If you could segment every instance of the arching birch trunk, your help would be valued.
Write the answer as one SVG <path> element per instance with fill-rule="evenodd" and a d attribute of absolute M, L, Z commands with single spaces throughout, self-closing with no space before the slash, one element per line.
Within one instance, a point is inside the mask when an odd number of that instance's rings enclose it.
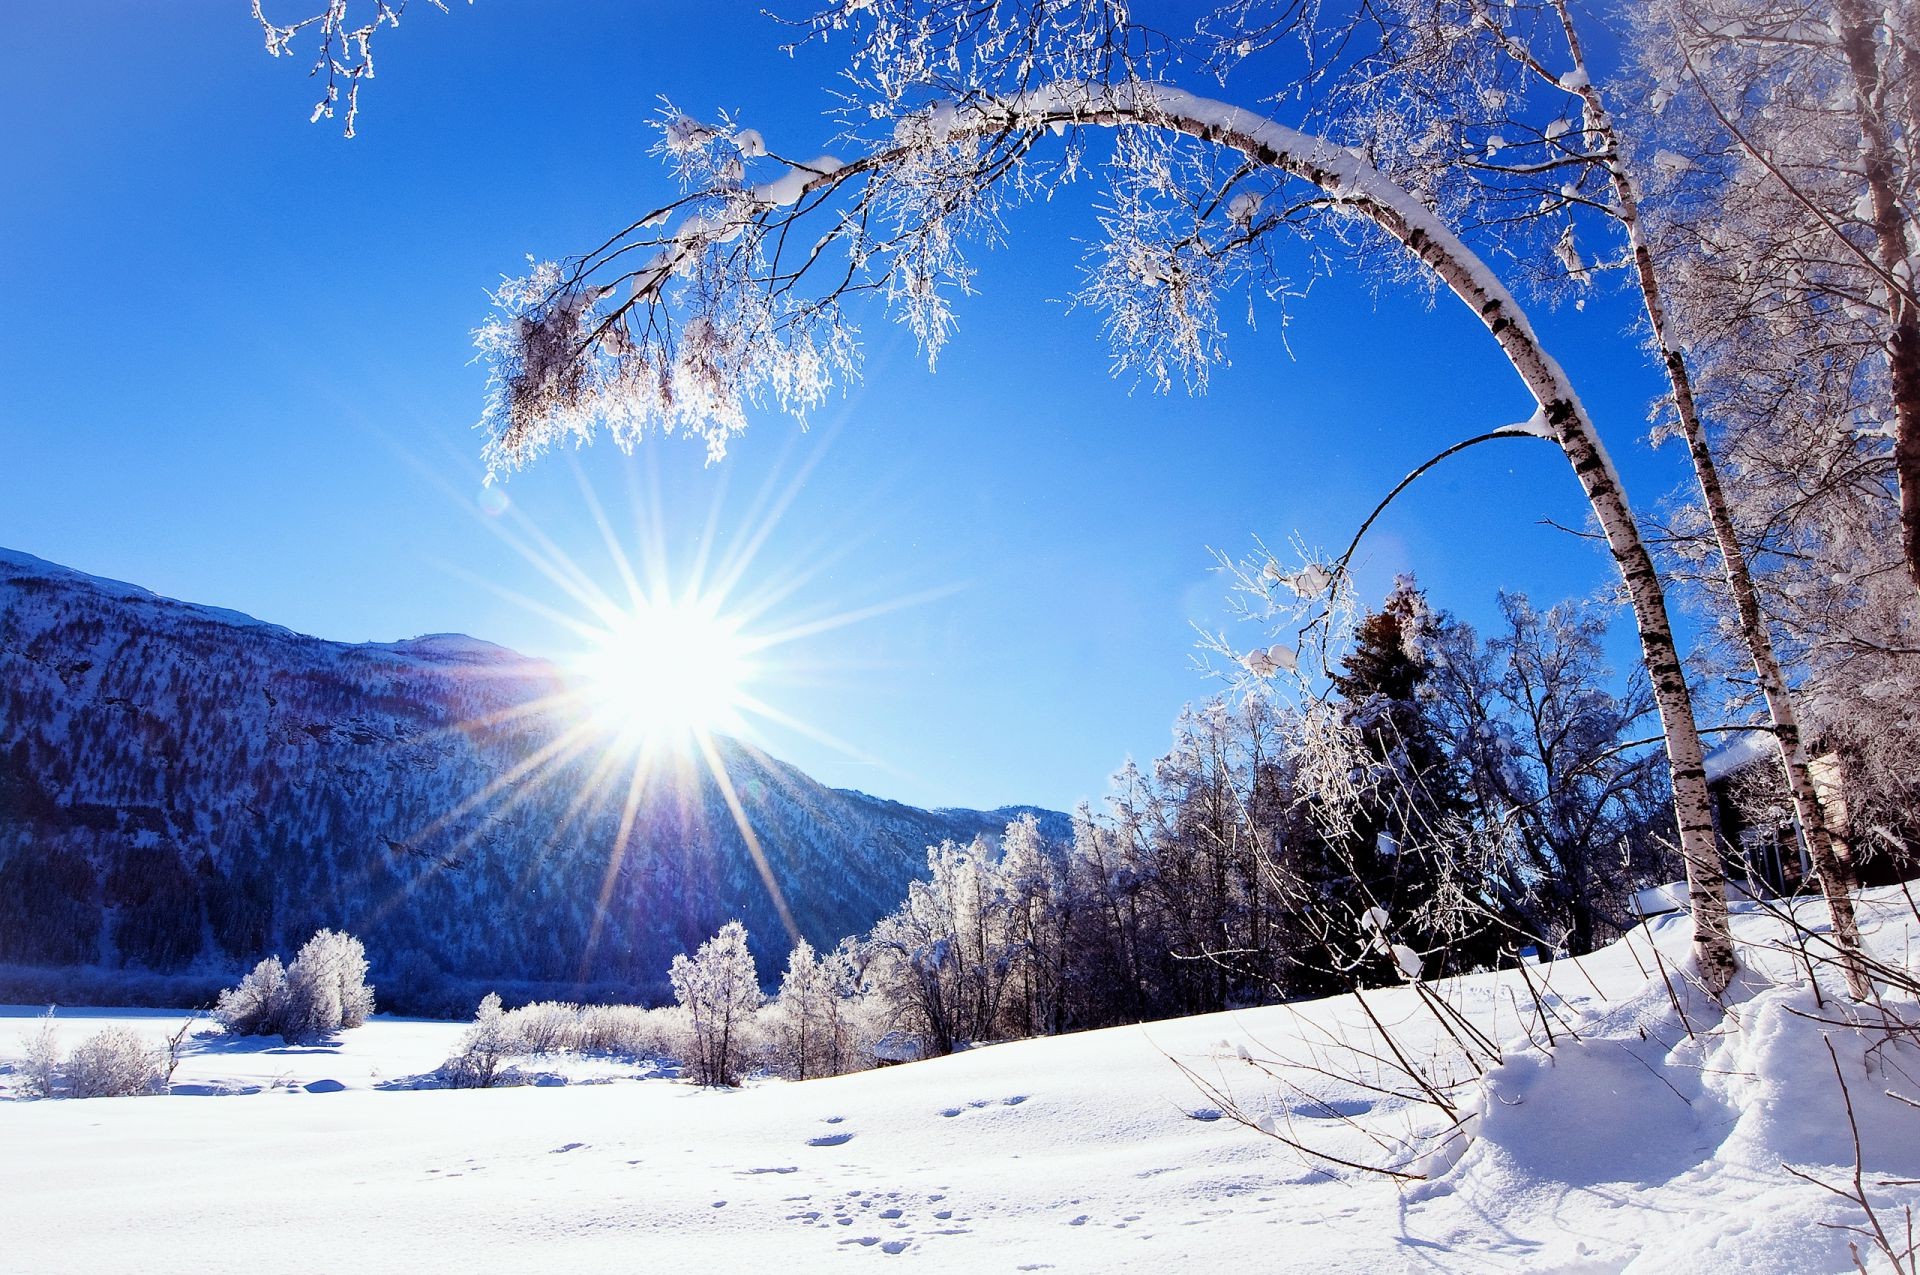
<path fill-rule="evenodd" d="M 1625 229 L 1647 318 L 1671 387 L 1676 413 L 1724 568 L 1742 639 L 1749 652 L 1770 716 L 1798 822 L 1829 908 L 1833 933 L 1850 993 L 1858 1000 L 1870 995 L 1851 893 L 1856 882 L 1850 864 L 1838 854 L 1813 783 L 1796 714 L 1734 525 L 1697 407 L 1685 353 L 1671 338 L 1662 292 L 1640 216 L 1637 187 L 1625 165 L 1614 123 L 1589 75 L 1579 37 L 1564 0 L 1554 0 L 1576 71 L 1572 81 L 1582 101 L 1585 132 L 1598 140 L 1617 206 L 1615 215 Z"/>
<path fill-rule="evenodd" d="M 1726 903 L 1725 875 L 1715 834 L 1700 737 L 1659 579 L 1606 449 L 1565 373 L 1541 345 L 1521 308 L 1493 273 L 1437 216 L 1350 151 L 1234 107 L 1158 84 L 1061 85 L 1017 99 L 970 105 L 982 128 L 1063 125 L 1142 125 L 1161 128 L 1233 148 L 1251 160 L 1315 184 L 1348 210 L 1364 215 L 1409 250 L 1487 327 L 1539 406 L 1534 425 L 1559 445 L 1588 499 L 1628 591 L 1664 730 L 1679 837 L 1692 906 L 1695 966 L 1704 985 L 1716 994 L 1727 986 L 1736 970 Z"/>

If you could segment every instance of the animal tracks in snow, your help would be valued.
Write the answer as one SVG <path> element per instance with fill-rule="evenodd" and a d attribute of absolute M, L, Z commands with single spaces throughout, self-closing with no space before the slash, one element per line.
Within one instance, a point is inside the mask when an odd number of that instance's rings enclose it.
<path fill-rule="evenodd" d="M 970 1111 L 975 1111 L 996 1106 L 1007 1107 L 1016 1107 L 1029 1101 L 1028 1095 L 1020 1094 L 996 1100 L 992 1099 L 975 1100 L 964 1105 L 942 1109 L 939 1113 L 942 1117 L 951 1118 L 963 1115 Z"/>
<path fill-rule="evenodd" d="M 849 1233 L 836 1242 L 842 1246 L 873 1249 L 889 1255 L 899 1255 L 936 1236 L 970 1234 L 969 1216 L 957 1216 L 951 1207 L 933 1207 L 946 1201 L 944 1192 L 868 1191 L 853 1189 L 830 1201 L 815 1207 L 811 1196 L 789 1197 L 789 1201 L 805 1205 L 786 1216 L 786 1220 L 808 1227 L 844 1227 Z"/>

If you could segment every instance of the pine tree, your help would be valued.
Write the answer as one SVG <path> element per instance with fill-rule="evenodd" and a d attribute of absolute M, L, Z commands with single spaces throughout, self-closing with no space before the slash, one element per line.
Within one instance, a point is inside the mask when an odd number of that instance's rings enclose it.
<path fill-rule="evenodd" d="M 1427 688 L 1431 666 L 1425 644 L 1434 621 L 1423 594 L 1410 574 L 1399 577 L 1380 609 L 1359 623 L 1354 648 L 1333 680 L 1343 720 L 1357 738 L 1357 798 L 1337 821 L 1322 820 L 1323 851 L 1330 861 L 1322 870 L 1339 889 L 1341 903 L 1375 919 L 1350 937 L 1365 949 L 1356 959 L 1363 978 L 1391 981 L 1410 971 L 1391 958 L 1385 939 L 1391 935 L 1420 955 L 1428 972 L 1469 961 L 1462 939 L 1461 899 L 1465 786 L 1444 745 Z"/>

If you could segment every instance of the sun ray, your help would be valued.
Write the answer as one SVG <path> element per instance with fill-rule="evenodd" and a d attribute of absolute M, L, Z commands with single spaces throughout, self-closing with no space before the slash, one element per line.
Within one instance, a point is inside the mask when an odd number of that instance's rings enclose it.
<path fill-rule="evenodd" d="M 609 851 L 587 938 L 582 950 L 580 981 L 584 982 L 590 969 L 593 954 L 598 944 L 613 891 L 638 814 L 642 795 L 651 770 L 652 747 L 643 741 L 635 760 L 615 837 Z"/>
<path fill-rule="evenodd" d="M 745 842 L 748 850 L 792 944 L 797 947 L 803 939 L 780 885 L 710 736 L 703 732 L 697 737 L 700 749 Z"/>

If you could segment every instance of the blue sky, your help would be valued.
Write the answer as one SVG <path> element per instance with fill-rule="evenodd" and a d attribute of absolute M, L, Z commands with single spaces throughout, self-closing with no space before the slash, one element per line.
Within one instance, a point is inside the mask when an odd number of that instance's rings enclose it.
<path fill-rule="evenodd" d="M 762 697 L 845 748 L 768 724 L 760 742 L 823 780 L 925 805 L 1070 804 L 1097 795 L 1122 758 L 1158 755 L 1178 708 L 1214 689 L 1192 672 L 1193 622 L 1215 616 L 1224 590 L 1206 549 L 1248 549 L 1252 534 L 1335 549 L 1393 481 L 1454 438 L 1526 416 L 1531 405 L 1479 326 L 1453 302 L 1374 295 L 1356 279 L 1320 279 L 1293 311 L 1283 347 L 1277 310 L 1230 336 L 1232 360 L 1200 398 L 1113 380 L 1095 316 L 1064 307 L 1092 221 L 1086 190 L 1014 217 L 1010 247 L 978 256 L 979 286 L 935 375 L 883 312 L 864 315 L 866 378 L 802 431 L 784 417 L 758 420 L 719 466 L 687 440 L 653 439 L 631 458 L 602 445 L 514 476 L 506 515 L 485 512 L 474 430 L 485 381 L 467 342 L 493 283 L 525 261 L 588 247 L 668 190 L 648 125 L 662 94 L 697 116 L 732 109 L 784 151 L 827 150 L 834 49 L 788 58 L 755 7 L 485 0 L 443 16 L 421 4 L 380 41 L 357 140 L 306 119 L 315 91 L 301 62 L 268 59 L 242 4 L 14 0 L 0 84 L 9 171 L 0 186 L 0 292 L 10 304 L 0 362 L 0 544 L 326 637 L 359 642 L 459 630 L 542 655 L 566 653 L 574 639 L 543 609 L 578 610 L 501 532 L 541 534 L 611 590 L 618 577 L 581 492 L 584 483 L 621 529 L 657 516 L 673 562 L 725 557 L 753 538 L 769 502 L 785 509 L 746 572 L 744 590 L 790 589 L 770 624 L 880 607 L 879 614 L 790 645 Z M 1360 582 L 1376 599 L 1398 570 L 1415 569 L 1437 605 L 1481 619 L 1502 586 L 1544 602 L 1592 592 L 1611 572 L 1600 552 L 1538 521 L 1583 525 L 1583 506 L 1564 460 L 1527 440 L 1468 452 L 1415 488 L 1375 530 Z M 1624 331 L 1632 311 L 1606 304 L 1536 316 L 1601 423 L 1638 504 L 1649 507 L 1682 478 L 1682 455 L 1646 448 L 1643 415 L 1659 384 Z"/>

